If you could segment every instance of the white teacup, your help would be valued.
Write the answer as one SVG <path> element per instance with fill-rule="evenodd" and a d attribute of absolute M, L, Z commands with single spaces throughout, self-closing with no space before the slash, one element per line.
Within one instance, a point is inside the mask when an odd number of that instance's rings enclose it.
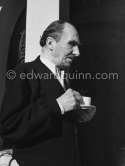
<path fill-rule="evenodd" d="M 81 103 L 81 107 L 82 105 L 89 106 L 91 105 L 91 98 L 92 97 L 82 96 L 83 100 L 83 103 Z"/>

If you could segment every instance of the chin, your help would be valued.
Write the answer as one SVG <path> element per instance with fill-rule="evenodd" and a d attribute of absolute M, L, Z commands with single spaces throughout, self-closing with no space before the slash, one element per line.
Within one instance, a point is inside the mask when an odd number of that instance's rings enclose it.
<path fill-rule="evenodd" d="M 71 62 L 66 62 L 64 63 L 63 63 L 59 65 L 61 69 L 62 68 L 63 69 L 70 68 L 71 64 Z"/>
<path fill-rule="evenodd" d="M 71 65 L 71 63 L 68 63 L 64 65 L 65 68 L 69 68 Z"/>

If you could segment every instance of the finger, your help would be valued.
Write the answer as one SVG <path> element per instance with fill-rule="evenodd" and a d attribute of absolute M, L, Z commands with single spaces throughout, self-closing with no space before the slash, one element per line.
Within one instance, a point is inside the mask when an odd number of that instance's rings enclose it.
<path fill-rule="evenodd" d="M 73 93 L 78 96 L 81 96 L 80 93 L 74 90 L 73 89 Z"/>
<path fill-rule="evenodd" d="M 78 101 L 82 102 L 82 97 L 79 92 L 78 92 L 74 90 L 73 89 L 73 93 L 75 97 Z"/>
<path fill-rule="evenodd" d="M 70 88 L 67 89 L 68 92 L 72 92 L 73 90 Z"/>

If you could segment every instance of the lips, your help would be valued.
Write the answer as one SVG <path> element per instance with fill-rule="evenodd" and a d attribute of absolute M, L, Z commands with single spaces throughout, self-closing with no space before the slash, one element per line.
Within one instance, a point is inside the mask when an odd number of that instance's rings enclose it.
<path fill-rule="evenodd" d="M 74 57 L 72 56 L 67 56 L 67 58 L 73 61 L 74 59 Z"/>

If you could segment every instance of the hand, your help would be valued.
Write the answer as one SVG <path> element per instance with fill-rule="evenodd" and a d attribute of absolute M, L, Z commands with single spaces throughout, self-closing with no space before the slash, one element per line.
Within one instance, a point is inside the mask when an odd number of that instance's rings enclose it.
<path fill-rule="evenodd" d="M 57 102 L 59 102 L 63 107 L 65 111 L 66 112 L 76 109 L 80 108 L 80 104 L 82 101 L 82 97 L 79 92 L 75 91 L 71 89 L 68 89 L 63 95 L 58 98 L 57 97 Z"/>
<path fill-rule="evenodd" d="M 96 106 L 95 108 L 91 107 L 93 108 L 83 109 L 76 110 L 78 111 L 77 116 L 78 114 L 78 122 L 86 122 L 91 120 L 94 116 L 96 111 Z"/>

